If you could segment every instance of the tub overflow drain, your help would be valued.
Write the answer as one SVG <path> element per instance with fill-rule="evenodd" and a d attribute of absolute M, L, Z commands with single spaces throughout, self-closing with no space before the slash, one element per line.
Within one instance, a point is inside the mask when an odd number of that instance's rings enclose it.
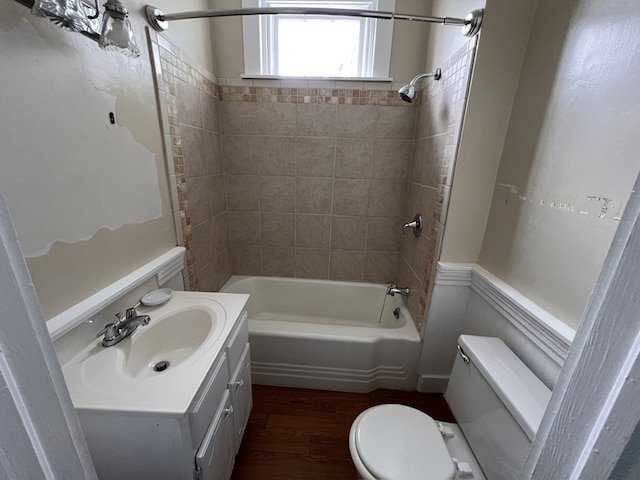
<path fill-rule="evenodd" d="M 167 369 L 169 365 L 169 362 L 167 361 L 160 361 L 154 365 L 153 370 L 157 372 L 161 372 Z"/>

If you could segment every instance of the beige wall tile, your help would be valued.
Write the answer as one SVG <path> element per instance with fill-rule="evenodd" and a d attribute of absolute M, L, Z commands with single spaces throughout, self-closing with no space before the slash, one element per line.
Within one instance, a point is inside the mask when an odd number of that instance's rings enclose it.
<path fill-rule="evenodd" d="M 211 212 L 209 198 L 209 187 L 210 181 L 208 177 L 197 177 L 195 178 L 189 178 L 186 180 L 187 198 L 192 225 L 197 225 L 207 220 L 211 217 Z"/>
<path fill-rule="evenodd" d="M 231 255 L 233 263 L 233 272 L 237 275 L 261 275 L 262 269 L 261 246 L 231 246 Z"/>
<path fill-rule="evenodd" d="M 204 131 L 204 149 L 208 175 L 209 174 L 214 175 L 224 173 L 224 164 L 222 150 L 222 141 L 220 133 L 216 133 L 208 131 Z"/>
<path fill-rule="evenodd" d="M 366 247 L 367 251 L 399 252 L 400 244 L 402 233 L 402 221 L 398 219 L 373 217 L 368 219 Z"/>
<path fill-rule="evenodd" d="M 229 175 L 226 177 L 227 197 L 228 211 L 258 211 L 260 198 L 260 177 L 256 176 L 238 175 Z"/>
<path fill-rule="evenodd" d="M 262 176 L 260 179 L 260 210 L 263 212 L 279 212 L 290 213 L 295 211 L 296 193 L 295 177 L 273 176 Z"/>
<path fill-rule="evenodd" d="M 329 249 L 296 248 L 295 251 L 296 273 L 296 277 L 304 278 L 328 279 L 329 262 Z"/>
<path fill-rule="evenodd" d="M 186 125 L 181 125 L 179 128 L 184 158 L 185 174 L 188 178 L 193 177 L 204 176 L 208 174 L 208 169 L 205 156 L 204 139 L 204 130 Z"/>
<path fill-rule="evenodd" d="M 235 212 L 229 214 L 227 219 L 229 243 L 232 248 L 245 245 L 260 245 L 260 220 L 259 213 L 255 212 Z"/>
<path fill-rule="evenodd" d="M 429 124 L 431 115 L 431 99 L 429 98 L 426 102 L 419 106 L 416 113 L 416 129 L 415 138 L 418 139 L 426 137 L 428 134 L 430 126 Z"/>
<path fill-rule="evenodd" d="M 419 303 L 420 297 L 423 289 L 423 285 L 414 272 L 412 271 L 407 263 L 400 259 L 398 271 L 396 279 L 398 286 L 410 288 L 411 294 L 406 299 L 406 304 L 416 324 L 422 324 L 422 318 L 421 309 Z"/>
<path fill-rule="evenodd" d="M 290 103 L 270 103 L 262 102 L 256 104 L 256 134 L 262 135 L 292 136 L 296 134 L 296 104 Z"/>
<path fill-rule="evenodd" d="M 180 80 L 176 80 L 176 102 L 179 122 L 183 124 L 194 126 L 202 128 L 202 111 L 200 103 L 199 91 L 194 87 Z"/>
<path fill-rule="evenodd" d="M 207 181 L 208 195 L 211 207 L 211 215 L 215 216 L 219 215 L 227 210 L 225 175 L 215 175 L 217 176 L 207 177 Z"/>
<path fill-rule="evenodd" d="M 437 188 L 440 184 L 441 172 L 441 168 L 444 163 L 444 155 L 446 143 L 446 133 L 426 138 L 425 151 L 425 157 L 423 170 L 420 183 Z"/>
<path fill-rule="evenodd" d="M 203 128 L 212 132 L 220 133 L 220 126 L 218 106 L 219 100 L 210 96 L 203 92 L 199 92 L 203 119 Z"/>
<path fill-rule="evenodd" d="M 377 116 L 377 106 L 365 106 L 337 105 L 336 133 L 339 138 L 373 138 L 375 134 L 375 128 Z"/>
<path fill-rule="evenodd" d="M 328 178 L 296 177 L 296 213 L 331 213 L 333 188 L 333 180 Z"/>
<path fill-rule="evenodd" d="M 329 278 L 333 280 L 352 281 L 361 281 L 363 277 L 364 263 L 365 254 L 364 251 L 352 250 L 332 250 L 330 256 L 330 265 Z"/>
<path fill-rule="evenodd" d="M 222 141 L 225 170 L 227 174 L 259 174 L 259 161 L 260 159 L 258 147 L 258 140 L 256 136 L 244 135 L 222 135 Z"/>
<path fill-rule="evenodd" d="M 316 177 L 332 177 L 334 173 L 335 156 L 336 148 L 336 140 L 332 138 L 306 137 L 298 137 L 296 140 L 296 175 Z"/>
<path fill-rule="evenodd" d="M 364 250 L 365 246 L 367 223 L 365 217 L 345 216 L 333 216 L 331 230 L 331 249 L 359 250 Z"/>
<path fill-rule="evenodd" d="M 213 220 L 210 219 L 200 224 L 193 226 L 191 230 L 193 241 L 193 245 L 195 249 L 195 256 L 198 267 L 202 268 L 206 265 L 213 262 L 215 258 L 215 241 L 213 224 Z"/>
<path fill-rule="evenodd" d="M 295 215 L 283 213 L 261 213 L 260 217 L 261 225 L 261 242 L 263 246 L 270 246 L 293 247 L 295 244 Z"/>
<path fill-rule="evenodd" d="M 214 243 L 216 251 L 216 255 L 223 250 L 228 249 L 228 234 L 227 215 L 226 213 L 212 218 L 212 222 L 214 238 Z"/>
<path fill-rule="evenodd" d="M 382 106 L 378 108 L 378 114 L 376 124 L 376 138 L 405 139 L 414 139 L 416 117 L 415 108 L 410 108 Z"/>
<path fill-rule="evenodd" d="M 338 139 L 336 146 L 336 155 L 335 176 L 341 178 L 371 178 L 374 155 L 374 144 L 371 140 L 361 139 Z"/>
<path fill-rule="evenodd" d="M 232 258 L 231 252 L 227 249 L 217 255 L 214 262 L 214 282 L 213 291 L 219 291 L 222 287 L 229 279 L 233 273 Z"/>
<path fill-rule="evenodd" d="M 295 248 L 262 246 L 262 274 L 269 276 L 276 276 L 295 277 Z"/>
<path fill-rule="evenodd" d="M 330 245 L 331 219 L 331 215 L 302 215 L 298 214 L 296 217 L 296 247 L 307 247 L 328 248 Z"/>
<path fill-rule="evenodd" d="M 335 127 L 336 121 L 336 105 L 312 104 L 296 104 L 296 134 L 300 136 L 334 137 L 336 133 Z"/>
<path fill-rule="evenodd" d="M 367 215 L 368 209 L 371 181 L 363 179 L 335 179 L 334 183 L 333 206 L 333 213 L 339 215 Z"/>
<path fill-rule="evenodd" d="M 395 281 L 395 276 L 398 265 L 398 261 L 399 257 L 397 253 L 377 252 L 372 252 L 368 251 L 365 256 L 364 275 L 363 280 L 367 282 L 382 283 L 388 284 Z"/>
<path fill-rule="evenodd" d="M 406 201 L 406 182 L 397 182 L 385 180 L 372 180 L 371 189 L 370 200 L 368 212 L 370 216 L 401 217 Z"/>
<path fill-rule="evenodd" d="M 410 182 L 419 183 L 421 182 L 426 152 L 426 138 L 421 138 L 413 142 L 412 155 L 411 165 L 409 179 Z"/>
<path fill-rule="evenodd" d="M 260 173 L 264 175 L 287 175 L 291 176 L 295 175 L 295 166 L 296 144 L 295 137 L 275 137 L 261 136 L 257 138 L 257 149 L 260 165 Z"/>
<path fill-rule="evenodd" d="M 413 142 L 412 140 L 400 140 L 378 139 L 375 142 L 375 150 L 373 172 L 373 179 L 388 179 L 402 181 L 407 181 L 411 165 L 411 161 Z"/>
<path fill-rule="evenodd" d="M 219 103 L 219 108 L 222 133 L 229 134 L 238 134 L 251 135 L 257 133 L 256 122 L 257 104 L 249 102 L 227 102 L 223 101 Z"/>

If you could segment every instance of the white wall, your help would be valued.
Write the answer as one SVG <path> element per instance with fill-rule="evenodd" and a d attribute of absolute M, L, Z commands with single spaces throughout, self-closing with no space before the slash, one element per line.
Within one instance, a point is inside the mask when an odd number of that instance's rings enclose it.
<path fill-rule="evenodd" d="M 476 263 L 480 251 L 502 149 L 534 13 L 535 3 L 529 0 L 486 0 L 485 16 L 477 48 L 477 55 L 456 163 L 440 261 Z M 475 6 L 476 2 L 468 0 L 469 7 Z"/>
<path fill-rule="evenodd" d="M 563 2 L 540 0 L 538 6 L 504 146 L 489 218 L 479 261 L 481 265 L 573 327 L 577 325 L 602 264 L 640 166 L 638 159 L 640 144 L 637 127 L 640 122 L 640 38 L 640 8 L 637 2 L 627 0 L 603 9 L 601 2 L 586 0 Z"/>
<path fill-rule="evenodd" d="M 198 20 L 186 20 L 169 22 L 169 29 L 163 35 L 168 36 L 174 44 L 189 56 L 189 58 L 213 74 L 215 73 L 213 50 L 213 43 L 211 37 L 211 21 L 206 19 Z M 153 5 L 161 10 L 165 13 L 170 13 L 203 10 L 207 10 L 209 6 L 208 0 L 181 0 L 179 3 L 174 0 L 154 0 Z M 219 8 L 217 5 L 210 8 Z M 213 2 L 218 4 L 221 2 Z"/>
<path fill-rule="evenodd" d="M 0 142 L 4 147 L 0 162 L 0 185 L 5 195 L 46 318 L 50 318 L 176 245 L 164 155 L 143 13 L 144 2 L 130 0 L 126 3 L 141 55 L 138 59 L 100 50 L 96 43 L 80 35 L 62 31 L 44 20 L 31 15 L 29 9 L 13 1 L 2 2 L 0 21 L 0 56 L 2 60 L 3 80 L 0 85 L 0 95 L 3 114 L 0 120 Z M 205 21 L 194 21 L 190 29 L 185 25 L 174 29 L 181 43 L 194 47 L 194 55 L 205 61 L 210 56 L 190 34 L 200 31 L 206 38 L 209 24 Z M 180 2 L 187 8 L 201 8 L 205 1 Z M 109 112 L 115 113 L 115 126 L 109 123 Z"/>

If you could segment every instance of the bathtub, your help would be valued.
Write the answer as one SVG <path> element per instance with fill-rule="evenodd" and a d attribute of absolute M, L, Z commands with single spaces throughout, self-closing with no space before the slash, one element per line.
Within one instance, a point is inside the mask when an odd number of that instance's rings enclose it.
<path fill-rule="evenodd" d="M 368 392 L 377 388 L 412 390 L 416 387 L 417 371 L 421 342 L 413 321 L 400 296 L 387 296 L 385 285 L 362 283 L 268 277 L 232 276 L 222 289 L 224 293 L 249 293 L 248 310 L 253 382 L 259 384 L 358 392 Z"/>

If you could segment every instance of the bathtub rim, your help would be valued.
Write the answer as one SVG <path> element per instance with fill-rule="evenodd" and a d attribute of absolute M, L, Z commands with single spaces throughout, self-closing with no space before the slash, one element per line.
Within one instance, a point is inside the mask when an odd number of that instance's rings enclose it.
<path fill-rule="evenodd" d="M 249 315 L 249 322 L 250 330 L 265 335 L 283 335 L 288 336 L 313 335 L 319 338 L 335 340 L 346 338 L 352 338 L 358 341 L 372 342 L 377 340 L 388 339 L 408 340 L 421 343 L 421 339 L 413 318 L 404 301 L 400 300 L 400 308 L 405 320 L 405 324 L 396 328 L 377 328 L 373 326 L 361 326 L 312 323 L 301 323 L 286 321 L 253 319 Z M 348 287 L 355 285 L 385 289 L 389 284 L 384 284 L 368 282 L 299 278 L 250 275 L 232 275 L 219 291 L 227 292 L 226 288 L 246 279 L 258 279 L 306 283 L 311 284 L 316 283 L 331 284 Z M 335 332 L 336 328 L 340 331 L 339 336 Z"/>

